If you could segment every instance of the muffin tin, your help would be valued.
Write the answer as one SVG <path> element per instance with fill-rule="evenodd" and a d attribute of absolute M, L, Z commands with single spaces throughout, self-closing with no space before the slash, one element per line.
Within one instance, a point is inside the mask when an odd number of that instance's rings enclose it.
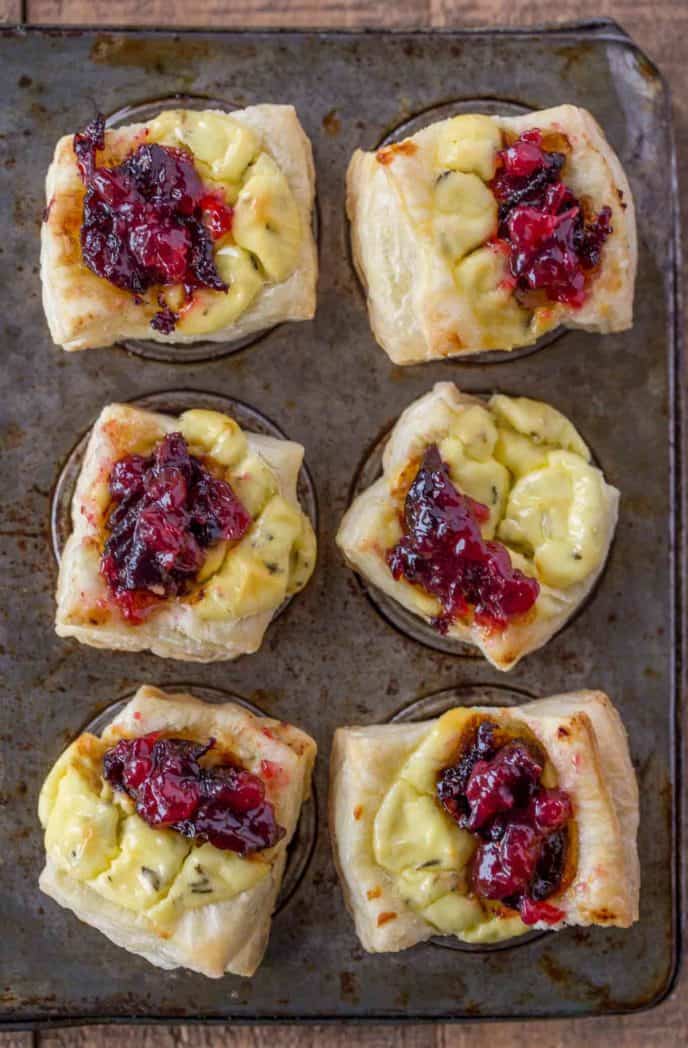
<path fill-rule="evenodd" d="M 6 103 L 0 115 L 0 183 L 3 201 L 0 270 L 4 292 L 2 454 L 0 461 L 3 603 L 0 623 L 5 692 L 0 709 L 0 839 L 2 843 L 0 1025 L 117 1021 L 419 1019 L 585 1015 L 647 1007 L 669 992 L 678 961 L 677 716 L 683 678 L 682 585 L 682 441 L 675 291 L 676 253 L 675 183 L 668 98 L 658 72 L 613 23 L 598 22 L 555 30 L 425 33 L 166 32 L 5 29 L 0 32 L 0 76 Z M 444 703 L 448 689 L 498 704 L 588 686 L 608 691 L 628 727 L 641 790 L 641 921 L 629 930 L 592 928 L 534 936 L 499 949 L 460 951 L 429 944 L 398 955 L 368 956 L 359 947 L 336 880 L 325 822 L 327 763 L 334 726 L 420 716 Z M 313 143 L 318 177 L 321 272 L 316 320 L 280 326 L 219 360 L 143 358 L 120 347 L 67 354 L 51 345 L 40 305 L 38 238 L 45 173 L 58 135 L 81 126 L 99 108 L 111 114 L 177 95 L 217 99 L 229 107 L 261 101 L 292 101 Z M 639 213 L 640 253 L 634 329 L 604 338 L 569 330 L 536 351 L 398 369 L 374 343 L 349 254 L 343 179 L 349 156 L 454 110 L 540 108 L 566 101 L 588 107 L 600 121 L 630 176 Z M 180 678 L 198 695 L 238 695 L 271 716 L 283 717 L 313 733 L 320 745 L 315 802 L 295 888 L 275 919 L 267 958 L 253 979 L 207 980 L 180 970 L 165 974 L 117 948 L 40 895 L 36 884 L 43 848 L 35 808 L 40 783 L 61 750 L 89 722 L 144 681 L 166 687 Z M 51 506 L 60 520 L 54 491 L 71 451 L 105 403 L 179 391 L 238 399 L 303 444 L 319 507 L 319 564 L 310 584 L 271 626 L 260 653 L 231 663 L 186 667 L 145 654 L 104 653 L 57 639 L 53 631 L 55 567 L 51 551 Z M 506 677 L 466 652 L 444 652 L 396 629 L 365 594 L 334 548 L 333 537 L 361 464 L 404 406 L 447 377 L 471 393 L 507 392 L 545 399 L 570 417 L 623 497 L 616 541 L 599 585 L 579 616 Z"/>

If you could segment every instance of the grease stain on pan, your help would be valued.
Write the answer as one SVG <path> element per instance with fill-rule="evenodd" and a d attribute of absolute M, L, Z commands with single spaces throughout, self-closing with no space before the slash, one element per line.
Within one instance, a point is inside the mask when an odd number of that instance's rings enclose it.
<path fill-rule="evenodd" d="M 538 962 L 539 967 L 543 970 L 549 979 L 554 982 L 567 994 L 575 998 L 581 997 L 595 1002 L 598 1006 L 606 1011 L 613 1009 L 615 1005 L 608 984 L 596 984 L 589 980 L 579 971 L 575 971 L 562 964 L 548 953 L 543 953 Z"/>
<path fill-rule="evenodd" d="M 99 34 L 94 41 L 90 53 L 91 60 L 97 64 L 119 67 L 137 67 L 149 73 L 163 75 L 167 73 L 178 75 L 180 72 L 193 71 L 197 63 L 201 63 L 212 53 L 208 42 L 193 37 L 177 36 L 168 39 L 131 37 L 126 35 L 118 36 Z"/>

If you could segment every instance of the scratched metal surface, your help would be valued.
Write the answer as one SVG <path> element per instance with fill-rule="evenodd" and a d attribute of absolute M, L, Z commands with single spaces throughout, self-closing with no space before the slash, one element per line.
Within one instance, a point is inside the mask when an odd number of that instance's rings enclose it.
<path fill-rule="evenodd" d="M 604 24 L 548 33 L 316 34 L 5 31 L 0 36 L 0 160 L 2 317 L 1 604 L 3 695 L 0 707 L 0 1015 L 6 1024 L 145 1019 L 434 1018 L 578 1015 L 646 1007 L 667 992 L 676 966 L 674 707 L 679 657 L 671 528 L 676 519 L 672 441 L 675 435 L 671 140 L 666 93 L 652 65 L 612 27 Z M 615 699 L 627 724 L 641 785 L 642 920 L 631 930 L 570 930 L 498 951 L 463 952 L 427 945 L 396 955 L 372 957 L 360 950 L 337 885 L 324 820 L 328 751 L 336 724 L 384 720 L 424 695 L 456 686 L 475 690 L 483 685 L 535 696 L 587 686 L 602 687 Z M 534 354 L 498 364 L 441 363 L 408 369 L 395 368 L 373 342 L 349 255 L 343 203 L 344 170 L 354 146 L 373 147 L 396 126 L 425 110 L 457 100 L 487 98 L 539 108 L 565 101 L 586 105 L 599 118 L 629 173 L 640 215 L 640 262 L 635 327 L 629 334 L 601 337 L 569 332 Z M 51 345 L 41 310 L 37 262 L 44 175 L 57 135 L 74 130 L 100 108 L 107 113 L 178 91 L 240 104 L 292 100 L 313 142 L 318 173 L 321 271 L 318 314 L 313 323 L 281 326 L 249 348 L 215 362 L 183 365 L 142 359 L 117 348 L 67 355 Z M 61 749 L 92 716 L 142 682 L 182 682 L 229 690 L 313 732 L 321 749 L 317 775 L 320 821 L 316 850 L 300 886 L 274 922 L 267 958 L 255 978 L 212 981 L 180 971 L 166 974 L 123 952 L 37 892 L 42 847 L 34 808 L 41 781 Z M 271 628 L 261 653 L 232 664 L 192 667 L 150 656 L 101 652 L 57 639 L 52 628 L 55 575 L 49 533 L 51 491 L 64 460 L 105 402 L 181 387 L 228 395 L 253 405 L 305 446 L 320 505 L 320 558 L 315 578 Z M 521 393 L 551 401 L 573 419 L 622 497 L 619 530 L 603 580 L 583 612 L 548 645 L 504 678 L 481 659 L 436 652 L 394 630 L 375 609 L 334 551 L 333 536 L 360 460 L 402 408 L 438 380 L 448 377 L 470 391 Z"/>

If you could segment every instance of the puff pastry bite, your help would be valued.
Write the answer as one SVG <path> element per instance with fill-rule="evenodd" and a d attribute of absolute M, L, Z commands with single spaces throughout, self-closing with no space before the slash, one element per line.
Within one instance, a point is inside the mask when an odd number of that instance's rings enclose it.
<path fill-rule="evenodd" d="M 488 350 L 508 350 L 534 343 L 541 335 L 561 325 L 603 332 L 621 331 L 631 326 L 637 250 L 633 199 L 625 173 L 595 119 L 586 111 L 569 104 L 516 117 L 462 115 L 432 124 L 408 139 L 371 152 L 355 151 L 348 170 L 347 196 L 354 260 L 367 294 L 370 322 L 377 341 L 395 363 L 403 365 Z"/>
<path fill-rule="evenodd" d="M 297 825 L 302 804 L 308 796 L 317 746 L 311 737 L 291 725 L 254 715 L 236 704 L 207 704 L 187 694 L 170 694 L 144 685 L 100 737 L 85 732 L 62 754 L 45 781 L 39 798 L 39 817 L 45 832 L 46 863 L 39 880 L 41 890 L 117 944 L 162 968 L 184 967 L 216 979 L 226 972 L 248 976 L 258 968 L 267 945 L 272 914 L 285 867 L 287 847 Z"/>
<path fill-rule="evenodd" d="M 107 130 L 99 116 L 81 132 L 60 138 L 46 180 L 47 205 L 42 228 L 41 273 L 45 311 L 53 341 L 68 351 L 103 346 L 128 337 L 181 343 L 234 339 L 285 320 L 307 319 L 314 316 L 317 260 L 312 228 L 314 173 L 311 146 L 291 105 L 259 105 L 232 112 L 167 110 L 148 122 Z"/>
<path fill-rule="evenodd" d="M 344 896 L 363 947 L 370 952 L 396 952 L 437 935 L 452 935 L 467 943 L 496 943 L 534 929 L 559 929 L 567 925 L 631 925 L 638 917 L 639 869 L 637 852 L 638 792 L 623 724 L 608 698 L 602 692 L 580 691 L 509 708 L 479 707 L 452 709 L 435 721 L 337 729 L 331 760 L 330 829 Z"/>
<path fill-rule="evenodd" d="M 373 585 L 444 634 L 477 646 L 497 669 L 510 670 L 522 656 L 542 646 L 560 628 L 590 592 L 604 565 L 616 524 L 619 494 L 591 462 L 590 452 L 570 421 L 553 407 L 527 398 L 496 395 L 485 401 L 461 392 L 453 383 L 441 382 L 404 411 L 392 430 L 383 455 L 383 475 L 352 502 L 341 523 L 336 540 L 350 565 Z"/>
<path fill-rule="evenodd" d="M 297 443 L 243 431 L 233 418 L 218 412 L 194 409 L 174 418 L 122 403 L 105 406 L 93 428 L 72 503 L 72 529 L 61 558 L 57 590 L 56 633 L 96 647 L 135 651 L 148 649 L 164 657 L 207 662 L 231 658 L 258 650 L 267 627 L 283 601 L 303 588 L 314 570 L 317 545 L 311 523 L 299 506 L 296 487 L 304 449 Z"/>

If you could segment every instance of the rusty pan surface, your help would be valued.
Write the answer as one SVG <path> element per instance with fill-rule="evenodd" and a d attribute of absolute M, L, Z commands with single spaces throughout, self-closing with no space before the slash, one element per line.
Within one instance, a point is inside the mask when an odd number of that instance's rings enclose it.
<path fill-rule="evenodd" d="M 7 29 L 0 32 L 0 277 L 3 286 L 0 517 L 2 548 L 0 764 L 0 1022 L 7 1025 L 146 1020 L 429 1019 L 588 1015 L 648 1007 L 668 991 L 676 969 L 678 950 L 676 726 L 681 677 L 679 421 L 675 284 L 675 199 L 670 118 L 665 86 L 648 59 L 610 22 L 547 31 L 412 33 L 180 32 Z M 388 720 L 423 697 L 452 689 L 469 701 L 509 702 L 584 687 L 602 687 L 616 702 L 628 728 L 641 788 L 642 919 L 630 930 L 574 929 L 494 950 L 457 950 L 430 943 L 396 955 L 369 956 L 359 947 L 336 881 L 325 823 L 327 763 L 334 726 Z M 239 106 L 262 101 L 292 102 L 313 142 L 318 173 L 320 276 L 318 313 L 313 323 L 285 324 L 217 359 L 155 359 L 140 345 L 67 354 L 51 345 L 40 302 L 38 247 L 44 176 L 58 135 L 78 129 L 100 108 L 108 115 L 178 94 Z M 350 153 L 455 110 L 543 108 L 565 101 L 588 107 L 603 125 L 630 177 L 639 212 L 640 258 L 635 327 L 626 334 L 602 337 L 566 331 L 535 352 L 488 362 L 453 362 L 399 369 L 375 346 L 350 260 L 343 197 L 344 175 Z M 165 973 L 115 947 L 37 891 L 43 844 L 35 810 L 41 781 L 64 746 L 92 719 L 142 682 L 179 683 L 234 695 L 314 733 L 320 747 L 316 806 L 301 828 L 289 897 L 276 915 L 266 959 L 254 978 L 213 981 L 182 971 Z M 234 663 L 186 666 L 149 655 L 101 652 L 56 637 L 53 630 L 55 570 L 50 530 L 52 495 L 64 464 L 105 403 L 170 392 L 171 408 L 205 393 L 241 401 L 303 445 L 319 508 L 319 564 L 311 584 L 274 622 L 259 653 Z M 501 391 L 545 399 L 572 418 L 622 498 L 617 536 L 602 580 L 582 612 L 545 647 L 502 676 L 479 657 L 433 649 L 393 627 L 339 559 L 332 538 L 366 456 L 402 408 L 442 378 L 473 392 Z"/>

